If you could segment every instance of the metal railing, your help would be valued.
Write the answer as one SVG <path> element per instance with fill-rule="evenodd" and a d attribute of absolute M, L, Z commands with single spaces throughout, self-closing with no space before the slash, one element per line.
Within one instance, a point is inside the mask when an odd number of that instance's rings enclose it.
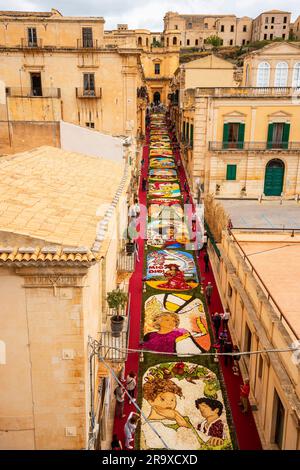
<path fill-rule="evenodd" d="M 226 142 L 218 141 L 220 142 L 210 141 L 209 144 L 209 150 L 214 151 L 242 151 L 240 150 L 249 151 L 285 151 L 300 151 L 300 142 L 238 142 Z"/>
<path fill-rule="evenodd" d="M 111 331 L 101 332 L 99 340 L 101 356 L 110 361 L 115 362 L 125 362 L 128 356 L 128 352 L 130 329 L 131 305 L 131 295 L 129 294 L 127 306 L 126 305 L 127 313 L 127 331 L 122 331 L 119 337 L 113 337 Z"/>
<path fill-rule="evenodd" d="M 198 96 L 204 95 L 202 96 L 228 97 L 247 97 L 268 96 L 272 97 L 281 96 L 300 96 L 300 87 L 210 87 L 212 88 L 204 87 L 199 87 L 194 90 Z M 193 90 L 190 91 L 193 93 Z"/>
<path fill-rule="evenodd" d="M 32 41 L 31 41 L 27 38 L 21 38 L 21 47 L 24 48 L 31 48 L 29 49 L 41 48 L 43 47 L 43 43 L 42 39 L 38 38 L 36 40 Z"/>
<path fill-rule="evenodd" d="M 274 310 L 278 316 L 280 321 L 288 327 L 296 339 L 300 339 L 299 334 L 295 330 L 278 304 L 266 285 L 262 279 L 258 272 L 253 265 L 248 256 L 235 236 L 231 229 L 227 229 L 229 234 L 238 247 L 241 253 L 244 260 L 248 265 L 252 274 L 259 282 L 268 300 L 272 306 Z"/>
<path fill-rule="evenodd" d="M 97 88 L 92 89 L 76 88 L 76 97 L 86 99 L 84 98 L 101 99 L 102 97 L 102 88 L 97 87 Z"/>
<path fill-rule="evenodd" d="M 88 39 L 88 38 L 86 39 L 77 39 L 77 48 L 82 49 L 93 49 L 98 48 L 98 40 L 92 39 Z"/>
<path fill-rule="evenodd" d="M 123 251 L 119 253 L 117 261 L 117 270 L 120 272 L 124 272 L 133 273 L 135 268 L 135 264 L 136 256 L 134 252 L 132 253 L 127 253 L 124 249 Z"/>
<path fill-rule="evenodd" d="M 10 97 L 31 98 L 60 98 L 61 96 L 61 89 L 59 88 L 47 88 L 35 89 L 24 87 L 26 88 L 16 87 L 7 87 L 6 90 L 6 95 Z"/>

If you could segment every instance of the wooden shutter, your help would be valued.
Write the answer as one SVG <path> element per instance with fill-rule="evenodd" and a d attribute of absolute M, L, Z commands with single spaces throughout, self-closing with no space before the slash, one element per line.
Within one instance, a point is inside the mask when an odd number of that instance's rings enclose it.
<path fill-rule="evenodd" d="M 290 124 L 288 123 L 284 123 L 283 133 L 283 137 L 282 148 L 284 149 L 288 149 L 289 141 L 290 128 Z"/>
<path fill-rule="evenodd" d="M 244 123 L 240 123 L 239 125 L 238 134 L 238 148 L 243 149 L 244 147 L 244 141 L 245 129 L 245 125 Z"/>
<path fill-rule="evenodd" d="M 272 122 L 270 125 L 269 123 L 268 131 L 267 148 L 270 149 L 273 147 L 273 135 L 274 125 Z"/>
<path fill-rule="evenodd" d="M 228 166 L 227 164 L 227 169 L 226 180 L 236 180 L 236 177 L 237 165 L 235 165 L 229 164 Z"/>
<path fill-rule="evenodd" d="M 223 129 L 223 147 L 224 149 L 228 148 L 228 144 L 229 130 L 229 124 L 227 123 L 225 123 Z"/>

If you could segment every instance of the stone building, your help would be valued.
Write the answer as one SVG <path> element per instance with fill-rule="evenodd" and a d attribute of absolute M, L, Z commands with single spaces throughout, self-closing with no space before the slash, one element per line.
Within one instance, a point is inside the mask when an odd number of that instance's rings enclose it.
<path fill-rule="evenodd" d="M 272 40 L 276 38 L 289 39 L 290 28 L 291 14 L 290 12 L 277 10 L 273 10 L 269 11 L 263 12 L 253 20 L 252 33 L 252 41 Z"/>
<path fill-rule="evenodd" d="M 6 98 L 0 102 L 0 119 L 1 153 L 14 152 L 13 145 L 23 143 L 23 149 L 30 148 L 46 143 L 56 146 L 59 142 L 58 123 L 62 120 L 117 136 L 130 136 L 134 144 L 138 134 L 143 134 L 146 102 L 137 92 L 144 86 L 144 76 L 140 58 L 141 54 L 135 44 L 131 47 L 124 43 L 112 48 L 105 45 L 104 30 L 104 19 L 100 17 L 65 17 L 54 9 L 49 12 L 42 13 L 32 12 L 0 12 L 0 80 L 6 91 Z"/>
<path fill-rule="evenodd" d="M 127 191 L 131 180 L 126 165 L 50 147 L 42 147 L 31 151 L 1 158 L 0 165 L 1 218 L 0 227 L 0 289 L 1 295 L 0 332 L 0 379 L 1 383 L 0 402 L 0 449 L 83 449 L 101 447 L 101 441 L 107 439 L 107 427 L 114 411 L 112 407 L 114 382 L 109 372 L 98 364 L 97 357 L 93 354 L 92 339 L 109 346 L 111 339 L 106 294 L 117 286 L 122 278 L 120 259 L 121 237 L 127 226 Z M 121 354 L 112 359 L 111 367 L 118 371 L 124 359 Z M 126 326 L 116 344 L 126 347 L 127 335 Z M 123 281 L 125 291 L 127 280 Z"/>
<path fill-rule="evenodd" d="M 300 40 L 300 15 L 299 15 L 294 23 L 290 25 L 290 31 L 292 38 L 292 39 L 299 40 Z"/>
<path fill-rule="evenodd" d="M 210 87 L 199 87 L 186 90 L 179 109 L 177 128 L 183 140 L 182 148 L 187 172 L 195 191 L 196 181 L 201 184 L 202 191 L 214 194 L 218 197 L 243 197 L 256 198 L 262 195 L 293 198 L 300 194 L 300 176 L 299 169 L 300 147 L 299 121 L 300 117 L 299 91 L 300 83 L 300 47 L 287 43 L 275 43 L 245 57 L 243 83 L 249 86 L 227 87 L 214 87 L 215 83 L 213 76 Z"/>
<path fill-rule="evenodd" d="M 268 352 L 273 349 L 286 350 L 299 343 L 300 333 L 299 312 L 299 285 L 300 237 L 291 230 L 287 232 L 273 231 L 269 229 L 255 231 L 247 224 L 248 230 L 234 230 L 229 233 L 224 230 L 222 239 L 218 246 L 220 258 L 209 242 L 209 252 L 223 305 L 230 312 L 229 329 L 234 342 L 240 350 L 255 353 L 243 355 L 239 363 L 243 376 L 250 378 L 250 401 L 256 423 L 264 449 L 300 450 L 300 404 L 299 375 L 300 369 L 299 352 Z M 240 201 L 240 211 L 243 220 L 248 222 L 246 201 Z"/>
<path fill-rule="evenodd" d="M 248 17 L 237 18 L 235 15 L 183 15 L 176 12 L 167 12 L 164 18 L 164 33 L 171 31 L 180 31 L 181 48 L 190 47 L 203 48 L 206 39 L 212 36 L 216 36 L 220 37 L 222 45 L 227 46 L 238 46 L 247 44 L 251 41 L 252 27 L 252 19 Z"/>
<path fill-rule="evenodd" d="M 160 102 L 166 105 L 168 102 L 168 96 L 170 92 L 170 81 L 179 64 L 180 36 L 180 31 L 153 32 L 145 29 L 128 30 L 128 25 L 118 25 L 117 30 L 105 31 L 104 38 L 107 47 L 115 47 L 118 45 L 126 44 L 127 47 L 138 48 L 141 54 L 141 61 L 145 78 L 149 102 L 156 103 Z"/>

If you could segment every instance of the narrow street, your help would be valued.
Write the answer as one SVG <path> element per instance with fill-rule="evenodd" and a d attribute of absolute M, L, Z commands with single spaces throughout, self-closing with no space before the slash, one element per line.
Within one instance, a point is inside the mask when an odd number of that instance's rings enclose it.
<path fill-rule="evenodd" d="M 214 353 L 217 340 L 211 319 L 212 314 L 224 311 L 211 267 L 205 273 L 204 248 L 199 253 L 194 250 L 195 228 L 190 219 L 195 207 L 186 203 L 192 200 L 187 184 L 179 150 L 173 145 L 174 137 L 167 125 L 165 114 L 153 112 L 144 147 L 139 201 L 141 206 L 147 206 L 147 215 L 142 212 L 139 222 L 140 236 L 138 240 L 139 258 L 129 286 L 131 297 L 129 349 L 146 351 L 142 353 L 129 352 L 125 370 L 125 378 L 129 372 L 136 372 L 138 380 L 137 402 L 143 413 L 131 446 L 141 450 L 169 448 L 175 450 L 257 450 L 262 448 L 250 407 L 244 414 L 238 404 L 242 374 L 234 375 L 231 362 L 220 358 L 219 362 L 215 362 Z M 115 418 L 114 429 L 125 449 L 124 426 L 130 412 L 137 410 L 125 397 L 124 418 Z M 210 305 L 205 297 L 205 288 L 210 281 L 213 288 Z M 146 192 L 142 187 L 143 178 L 147 181 Z M 219 331 L 225 328 L 223 323 Z"/>

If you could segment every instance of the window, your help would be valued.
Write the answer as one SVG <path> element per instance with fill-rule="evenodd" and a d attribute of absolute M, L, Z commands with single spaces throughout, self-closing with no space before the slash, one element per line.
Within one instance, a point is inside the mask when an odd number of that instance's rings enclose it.
<path fill-rule="evenodd" d="M 189 122 L 187 122 L 186 125 L 186 130 L 185 141 L 188 142 L 189 142 Z"/>
<path fill-rule="evenodd" d="M 32 73 L 30 74 L 31 78 L 31 95 L 34 96 L 42 96 L 42 88 L 41 77 L 41 73 Z"/>
<path fill-rule="evenodd" d="M 82 28 L 82 35 L 83 47 L 85 48 L 89 48 L 93 47 L 93 35 L 92 28 L 90 27 L 86 27 Z"/>
<path fill-rule="evenodd" d="M 178 30 L 178 25 L 175 25 L 175 30 Z"/>
<path fill-rule="evenodd" d="M 177 37 L 173 37 L 173 45 L 177 45 Z"/>
<path fill-rule="evenodd" d="M 268 133 L 267 148 L 272 149 L 272 148 L 281 149 L 287 149 L 289 144 L 290 124 L 291 123 L 270 123 L 268 129 Z"/>
<path fill-rule="evenodd" d="M 276 64 L 275 77 L 274 86 L 277 87 L 285 87 L 287 86 L 288 76 L 288 64 L 285 62 L 280 62 Z"/>
<path fill-rule="evenodd" d="M 138 40 L 138 46 L 142 46 L 142 37 L 139 37 Z"/>
<path fill-rule="evenodd" d="M 194 127 L 192 123 L 190 126 L 190 143 L 192 149 L 193 147 L 193 141 L 194 131 Z"/>
<path fill-rule="evenodd" d="M 257 78 L 257 86 L 260 87 L 267 87 L 269 86 L 270 76 L 270 64 L 266 62 L 261 62 L 258 67 Z"/>
<path fill-rule="evenodd" d="M 225 30 L 225 29 L 224 25 L 221 25 L 221 32 L 224 32 Z"/>
<path fill-rule="evenodd" d="M 299 62 L 295 64 L 293 72 L 293 87 L 300 87 L 300 62 Z"/>
<path fill-rule="evenodd" d="M 169 38 L 167 38 L 167 47 L 169 47 Z"/>
<path fill-rule="evenodd" d="M 287 22 L 287 17 L 285 15 L 283 23 L 286 24 Z"/>
<path fill-rule="evenodd" d="M 241 148 L 241 150 L 244 146 L 244 142 L 245 124 L 243 123 L 226 123 L 224 124 L 223 133 L 223 148 L 226 149 L 231 149 L 229 148 L 236 149 Z"/>
<path fill-rule="evenodd" d="M 271 23 L 274 23 L 275 21 L 275 17 L 272 17 L 271 19 Z"/>
<path fill-rule="evenodd" d="M 189 23 L 188 24 L 188 29 L 192 29 L 193 25 L 191 22 Z"/>
<path fill-rule="evenodd" d="M 189 47 L 190 44 L 190 40 L 188 38 L 187 40 L 187 44 Z"/>
<path fill-rule="evenodd" d="M 244 39 L 243 38 L 242 45 L 245 45 L 246 44 L 246 40 Z"/>
<path fill-rule="evenodd" d="M 85 123 L 86 127 L 92 128 L 95 128 L 95 123 L 93 122 L 87 122 Z"/>
<path fill-rule="evenodd" d="M 285 39 L 286 37 L 285 33 L 284 35 L 283 33 L 282 38 Z"/>
<path fill-rule="evenodd" d="M 234 25 L 231 25 L 231 27 L 230 32 L 234 32 Z"/>
<path fill-rule="evenodd" d="M 195 46 L 198 46 L 198 39 L 196 39 L 195 42 Z"/>
<path fill-rule="evenodd" d="M 247 32 L 247 25 L 244 25 L 243 28 L 243 32 Z"/>
<path fill-rule="evenodd" d="M 268 29 L 268 26 L 266 24 L 265 29 Z"/>
<path fill-rule="evenodd" d="M 31 27 L 27 29 L 28 39 L 28 46 L 31 47 L 36 47 L 37 45 L 37 33 L 36 28 L 33 28 Z"/>
<path fill-rule="evenodd" d="M 83 94 L 86 95 L 95 95 L 95 77 L 94 73 L 85 73 L 83 76 Z"/>
<path fill-rule="evenodd" d="M 264 40 L 267 40 L 267 34 L 264 34 Z"/>
<path fill-rule="evenodd" d="M 286 25 L 285 26 L 284 24 L 283 29 L 286 29 Z M 291 32 L 292 32 L 292 31 L 291 30 Z"/>
<path fill-rule="evenodd" d="M 283 405 L 276 390 L 274 390 L 274 411 L 273 415 L 274 419 L 274 442 L 278 445 L 279 449 L 282 449 L 283 443 L 283 434 L 284 428 L 285 414 L 285 410 Z"/>
<path fill-rule="evenodd" d="M 205 29 L 208 29 L 208 23 L 205 23 L 204 26 Z"/>
<path fill-rule="evenodd" d="M 224 42 L 223 39 L 220 39 L 220 44 L 222 47 Z"/>
<path fill-rule="evenodd" d="M 159 75 L 160 73 L 160 65 L 161 64 L 157 63 L 153 65 L 155 65 L 155 75 Z"/>
<path fill-rule="evenodd" d="M 263 360 L 262 355 L 259 355 L 258 366 L 258 378 L 261 379 L 262 379 L 263 373 Z"/>
<path fill-rule="evenodd" d="M 265 19 L 265 23 L 268 24 L 269 22 L 269 17 L 266 17 Z"/>
<path fill-rule="evenodd" d="M 244 346 L 244 350 L 245 352 L 249 352 L 251 351 L 252 335 L 250 328 L 249 329 L 247 322 L 245 328 Z M 248 367 L 249 367 L 249 365 L 250 355 L 244 355 L 245 360 Z"/>
<path fill-rule="evenodd" d="M 230 43 L 230 45 L 233 45 L 233 40 L 231 38 Z"/>
<path fill-rule="evenodd" d="M 226 176 L 226 180 L 230 181 L 235 180 L 236 180 L 237 165 L 235 164 L 228 164 L 227 167 Z M 231 295 L 230 296 L 231 298 Z"/>
<path fill-rule="evenodd" d="M 184 142 L 185 138 L 185 134 L 186 130 L 185 132 L 186 126 L 186 124 L 184 120 L 183 122 L 182 135 L 182 139 Z"/>
<path fill-rule="evenodd" d="M 274 25 L 271 25 L 271 29 L 274 29 Z"/>

